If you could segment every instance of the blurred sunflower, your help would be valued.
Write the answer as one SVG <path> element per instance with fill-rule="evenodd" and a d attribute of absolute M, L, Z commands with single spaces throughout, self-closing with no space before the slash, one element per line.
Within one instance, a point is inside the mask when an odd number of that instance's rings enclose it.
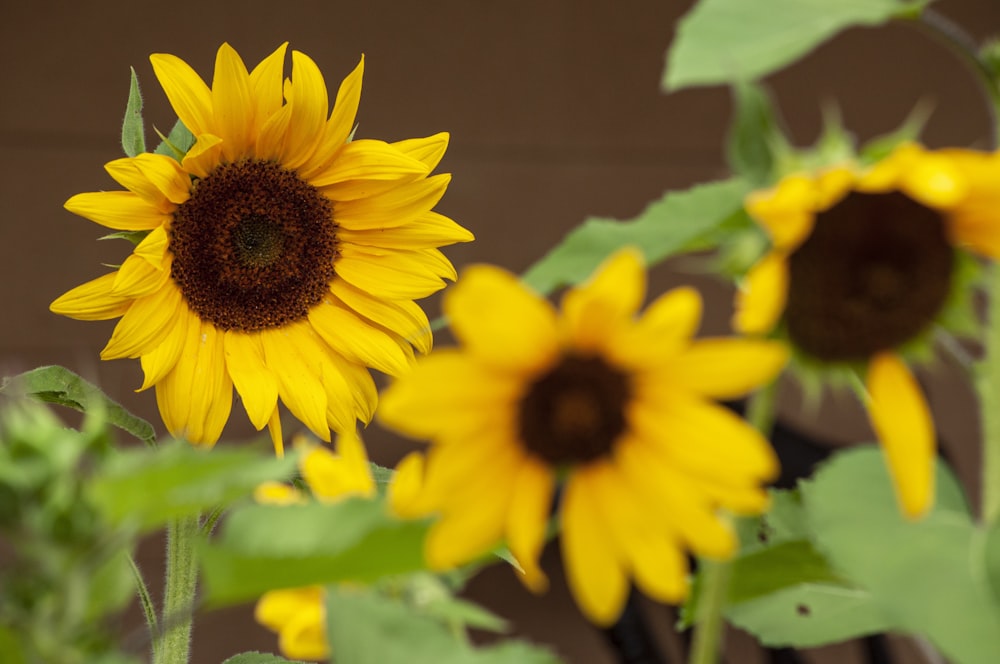
<path fill-rule="evenodd" d="M 924 342 L 953 301 L 967 288 L 957 278 L 958 248 L 995 259 L 1000 257 L 1000 156 L 957 150 L 933 152 L 907 142 L 870 167 L 841 166 L 817 172 L 788 175 L 772 188 L 751 194 L 745 204 L 749 214 L 770 236 L 772 249 L 749 270 L 737 295 L 734 327 L 742 333 L 760 335 L 777 332 L 806 360 L 825 366 L 856 366 L 865 371 L 866 408 L 883 448 L 902 510 L 913 519 L 925 513 L 933 502 L 934 426 L 926 402 L 901 353 Z"/>
<path fill-rule="evenodd" d="M 636 316 L 645 294 L 645 274 L 640 254 L 628 249 L 611 257 L 587 284 L 567 292 L 560 313 L 507 272 L 491 266 L 472 266 L 444 298 L 445 313 L 462 348 L 434 352 L 386 390 L 379 412 L 380 421 L 408 435 L 432 439 L 418 500 L 420 511 L 433 509 L 441 515 L 428 534 L 425 553 L 432 568 L 448 568 L 481 555 L 504 538 L 526 574 L 522 578 L 533 591 L 543 590 L 547 580 L 537 564 L 544 543 L 556 482 L 566 481 L 560 512 L 563 557 L 571 590 L 585 614 L 596 623 L 609 624 L 621 613 L 631 577 L 652 597 L 671 603 L 687 595 L 687 551 L 711 557 L 730 557 L 737 543 L 720 510 L 754 514 L 766 508 L 768 497 L 760 485 L 776 475 L 777 462 L 766 441 L 753 428 L 710 399 L 740 396 L 772 379 L 784 365 L 788 352 L 777 342 L 741 339 L 691 340 L 701 317 L 701 299 L 693 289 L 680 288 L 662 295 L 640 316 Z"/>
<path fill-rule="evenodd" d="M 378 396 L 366 366 L 395 375 L 412 364 L 415 349 L 427 353 L 432 343 L 426 314 L 412 301 L 438 291 L 456 272 L 437 247 L 474 239 L 468 231 L 433 210 L 449 183 L 450 175 L 429 176 L 447 150 L 448 134 L 391 143 L 375 140 L 350 140 L 361 91 L 363 62 L 342 82 L 330 115 L 325 82 L 316 64 L 301 52 L 292 51 L 292 79 L 284 80 L 285 44 L 249 72 L 235 50 L 225 43 L 218 50 L 211 89 L 182 59 L 162 53 L 151 56 L 152 66 L 177 115 L 197 140 L 181 161 L 153 152 L 109 162 L 105 170 L 127 190 L 73 195 L 66 209 L 114 230 L 146 234 L 119 269 L 69 291 L 50 306 L 53 312 L 84 320 L 120 318 L 101 359 L 140 358 L 145 377 L 141 390 L 155 386 L 160 413 L 169 431 L 198 445 L 216 443 L 230 414 L 234 386 L 255 428 L 269 426 L 278 454 L 282 451 L 278 399 L 317 436 L 330 441 L 330 429 L 348 431 L 371 418 Z"/>

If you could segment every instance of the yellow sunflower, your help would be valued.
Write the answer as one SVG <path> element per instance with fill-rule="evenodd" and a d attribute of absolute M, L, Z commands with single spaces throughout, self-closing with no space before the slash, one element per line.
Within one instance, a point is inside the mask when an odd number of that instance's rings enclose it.
<path fill-rule="evenodd" d="M 722 338 L 692 340 L 701 316 L 701 300 L 695 290 L 681 287 L 663 295 L 637 316 L 645 291 L 645 272 L 639 252 L 627 249 L 611 257 L 586 285 L 567 291 L 560 313 L 506 271 L 490 266 L 471 267 L 445 297 L 444 308 L 461 348 L 436 351 L 386 390 L 379 412 L 380 421 L 410 436 L 432 439 L 418 501 L 441 515 L 428 534 L 426 553 L 430 566 L 443 569 L 478 557 L 504 538 L 525 572 L 523 579 L 530 589 L 541 592 L 547 582 L 538 565 L 557 482 L 566 482 L 559 512 L 563 556 L 571 590 L 586 616 L 600 624 L 609 624 L 620 614 L 632 577 L 648 595 L 670 603 L 680 601 L 687 593 L 686 551 L 720 559 L 732 555 L 737 542 L 721 510 L 756 514 L 768 505 L 762 483 L 774 477 L 778 464 L 767 442 L 750 426 L 710 399 L 738 397 L 770 380 L 782 369 L 788 354 L 779 342 Z"/>
<path fill-rule="evenodd" d="M 907 142 L 871 167 L 844 165 L 818 172 L 789 175 L 772 188 L 750 194 L 745 209 L 770 236 L 772 248 L 748 273 L 736 297 L 735 329 L 746 334 L 764 335 L 776 331 L 805 358 L 824 365 L 861 365 L 866 373 L 867 410 L 885 454 L 903 513 L 914 519 L 925 513 L 933 501 L 934 428 L 927 404 L 899 349 L 925 337 L 959 286 L 954 279 L 957 247 L 991 258 L 1000 257 L 1000 156 L 957 150 L 933 152 Z"/>
<path fill-rule="evenodd" d="M 321 586 L 271 590 L 262 595 L 255 606 L 255 620 L 278 635 L 280 651 L 287 657 L 308 660 L 325 660 L 329 658 L 330 650 L 326 635 L 325 592 Z M 300 462 L 300 470 L 313 498 L 321 502 L 332 503 L 351 497 L 371 498 L 377 493 L 364 445 L 354 431 L 338 435 L 335 453 L 316 445 L 308 449 Z M 293 486 L 275 482 L 269 482 L 259 486 L 254 496 L 258 502 L 283 505 L 308 502 L 309 498 Z"/>
<path fill-rule="evenodd" d="M 141 390 L 155 386 L 159 410 L 169 431 L 198 445 L 216 442 L 230 414 L 234 386 L 255 428 L 269 426 L 278 454 L 282 453 L 278 399 L 317 436 L 330 441 L 330 431 L 353 431 L 358 419 L 369 422 L 378 397 L 367 367 L 397 375 L 412 363 L 415 349 L 427 353 L 432 343 L 426 315 L 413 301 L 439 290 L 456 272 L 437 247 L 473 239 L 470 232 L 433 210 L 449 183 L 449 174 L 430 176 L 447 148 L 448 134 L 391 143 L 375 140 L 350 140 L 360 96 L 364 60 L 341 84 L 331 114 L 324 79 L 313 60 L 293 50 L 291 79 L 284 79 L 285 44 L 249 72 L 237 52 L 225 43 L 218 50 L 211 88 L 180 58 L 162 53 L 150 56 L 154 71 L 178 116 L 197 141 L 181 160 L 150 152 L 109 162 L 106 171 L 127 190 L 78 194 L 65 203 L 68 210 L 111 229 L 147 233 L 118 269 L 69 291 L 50 306 L 53 312 L 85 320 L 121 318 L 101 355 L 102 359 L 140 358 L 145 377 Z"/>

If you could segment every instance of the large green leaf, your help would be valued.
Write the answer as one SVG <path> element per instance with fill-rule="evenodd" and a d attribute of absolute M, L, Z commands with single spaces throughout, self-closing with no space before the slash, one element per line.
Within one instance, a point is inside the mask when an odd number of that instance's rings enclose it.
<path fill-rule="evenodd" d="M 741 211 L 744 196 L 749 192 L 749 183 L 739 178 L 696 186 L 688 191 L 669 192 L 660 200 L 651 204 L 636 218 L 626 221 L 597 218 L 591 218 L 572 231 L 554 248 L 525 272 L 523 278 L 527 285 L 541 293 L 547 293 L 561 286 L 579 283 L 588 277 L 604 258 L 616 250 L 632 244 L 642 250 L 649 266 L 680 251 L 723 224 L 731 217 Z"/>
<path fill-rule="evenodd" d="M 149 445 L 154 445 L 156 440 L 155 429 L 146 421 L 133 415 L 105 394 L 96 386 L 66 368 L 59 366 L 44 366 L 15 376 L 5 378 L 0 386 L 0 392 L 12 396 L 30 396 L 45 402 L 58 404 L 83 412 L 89 412 L 103 416 L 107 422 L 129 433 Z"/>
<path fill-rule="evenodd" d="M 179 441 L 173 445 L 153 450 L 142 449 L 128 450 L 107 462 L 96 474 L 87 487 L 93 504 L 112 522 L 129 522 L 146 531 L 158 528 L 172 519 L 198 514 L 248 496 L 262 481 L 287 479 L 294 473 L 295 456 L 278 459 L 248 448 L 202 450 Z"/>
<path fill-rule="evenodd" d="M 871 446 L 840 453 L 818 471 L 814 479 L 802 486 L 803 498 L 818 545 L 840 572 L 869 591 L 877 606 L 897 630 L 923 635 L 949 659 L 964 664 L 990 664 L 1000 661 L 1000 607 L 988 584 L 983 552 L 987 534 L 971 521 L 956 479 L 939 463 L 936 475 L 938 497 L 936 507 L 920 521 L 910 521 L 901 517 L 881 452 Z"/>
<path fill-rule="evenodd" d="M 701 0 L 679 23 L 676 36 L 668 53 L 662 85 L 665 90 L 675 90 L 698 85 L 753 81 L 789 64 L 835 34 L 848 27 L 879 25 L 895 17 L 914 15 L 927 1 L 899 0 L 793 0 Z"/>
<path fill-rule="evenodd" d="M 390 598 L 366 588 L 328 588 L 327 607 L 327 633 L 331 648 L 338 660 L 355 664 L 381 664 L 399 662 L 410 664 L 556 664 L 559 660 L 549 652 L 519 642 L 511 642 L 488 648 L 474 649 L 439 620 L 418 611 L 396 598 Z"/>
<path fill-rule="evenodd" d="M 386 577 L 424 569 L 423 542 L 427 527 L 426 521 L 403 521 L 390 516 L 383 500 L 352 499 L 333 504 L 318 503 L 292 506 L 250 505 L 235 510 L 225 521 L 220 537 L 202 547 L 201 554 L 208 601 L 215 605 L 235 603 L 252 599 L 270 589 L 349 581 L 372 582 Z"/>

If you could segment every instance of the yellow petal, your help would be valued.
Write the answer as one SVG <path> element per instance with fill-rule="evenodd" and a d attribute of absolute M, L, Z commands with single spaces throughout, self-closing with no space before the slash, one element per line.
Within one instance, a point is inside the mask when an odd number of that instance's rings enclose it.
<path fill-rule="evenodd" d="M 257 132 L 268 118 L 280 109 L 284 102 L 282 88 L 285 54 L 289 42 L 284 42 L 272 53 L 259 63 L 249 75 L 249 86 L 251 99 L 255 106 L 255 113 L 253 134 Z"/>
<path fill-rule="evenodd" d="M 665 364 L 659 369 L 669 381 L 687 391 L 718 399 L 730 399 L 743 396 L 775 379 L 787 362 L 789 352 L 783 343 L 735 338 L 709 338 L 695 341 L 686 349 Z"/>
<path fill-rule="evenodd" d="M 903 361 L 893 353 L 883 353 L 873 357 L 869 364 L 867 379 L 867 388 L 869 396 L 868 411 L 873 427 L 881 443 L 903 513 L 912 520 L 922 517 L 932 505 L 934 493 L 935 436 L 933 420 L 918 384 Z"/>
<path fill-rule="evenodd" d="M 646 281 L 642 255 L 637 249 L 631 248 L 620 250 L 602 263 L 588 282 L 568 291 L 562 301 L 562 310 L 569 334 L 575 348 L 584 351 L 596 350 L 604 346 L 616 328 L 633 317 L 638 310 L 645 295 Z"/>
<path fill-rule="evenodd" d="M 310 586 L 308 587 L 276 590 L 265 592 L 258 601 L 255 607 L 254 617 L 257 622 L 272 630 L 277 631 L 305 606 L 322 601 L 323 592 L 320 586 Z"/>
<path fill-rule="evenodd" d="M 687 597 L 689 588 L 687 559 L 680 547 L 661 533 L 646 533 L 644 537 L 636 538 L 630 548 L 630 558 L 636 585 L 649 597 L 660 602 L 679 605 Z"/>
<path fill-rule="evenodd" d="M 408 345 L 401 345 L 394 338 L 377 327 L 362 319 L 351 310 L 329 302 L 323 302 L 309 310 L 308 319 L 314 330 L 334 349 L 349 359 L 365 364 L 390 375 L 399 375 L 409 370 L 414 360 L 412 350 Z"/>
<path fill-rule="evenodd" d="M 547 465 L 528 456 L 522 463 L 514 479 L 510 504 L 508 511 L 506 531 L 509 548 L 523 570 L 522 580 L 529 589 L 536 593 L 544 592 L 548 585 L 548 580 L 538 564 L 544 545 L 554 489 L 554 477 Z"/>
<path fill-rule="evenodd" d="M 367 319 L 393 332 L 414 345 L 421 353 L 428 353 L 432 346 L 432 335 L 426 314 L 420 306 L 409 300 L 393 301 L 375 297 L 340 279 L 335 279 L 331 284 L 331 292 L 342 302 Z"/>
<path fill-rule="evenodd" d="M 253 108 L 249 83 L 249 74 L 243 61 L 235 50 L 227 43 L 223 43 L 217 51 L 212 87 L 213 127 L 214 133 L 223 138 L 223 153 L 229 161 L 234 161 L 247 152 L 252 140 L 250 133 L 253 128 Z"/>
<path fill-rule="evenodd" d="M 294 486 L 280 482 L 269 481 L 260 484 L 254 490 L 253 495 L 255 502 L 263 504 L 283 505 L 306 504 L 308 501 L 302 493 Z"/>
<path fill-rule="evenodd" d="M 278 397 L 278 387 L 277 380 L 266 364 L 262 344 L 259 335 L 230 330 L 224 333 L 223 345 L 227 369 L 251 422 L 257 430 L 261 430 L 268 422 L 276 406 Z"/>
<path fill-rule="evenodd" d="M 178 205 L 186 201 L 190 197 L 191 183 L 189 175 L 183 170 L 176 160 L 169 156 L 152 153 L 141 153 L 134 158 L 133 165 L 142 176 L 160 192 L 161 197 L 170 203 Z"/>
<path fill-rule="evenodd" d="M 274 410 L 268 423 L 269 434 L 275 451 L 276 457 L 281 458 L 284 456 L 283 449 L 284 449 L 279 407 L 276 405 Z"/>
<path fill-rule="evenodd" d="M 472 233 L 449 218 L 435 212 L 431 211 L 406 224 L 384 230 L 360 230 L 338 229 L 337 236 L 340 241 L 372 247 L 380 247 L 402 249 L 420 249 L 445 246 L 460 242 L 468 242 L 475 239 Z"/>
<path fill-rule="evenodd" d="M 308 181 L 313 176 L 329 165 L 329 159 L 322 159 L 322 155 L 330 155 L 335 159 L 339 148 L 344 146 L 355 125 L 355 119 L 360 100 L 364 67 L 364 57 L 362 56 L 357 66 L 342 82 L 339 87 L 333 109 L 324 129 L 315 153 L 317 158 L 300 170 L 301 176 Z"/>
<path fill-rule="evenodd" d="M 347 245 L 342 247 L 342 255 L 337 259 L 335 267 L 339 276 L 360 289 L 374 296 L 392 299 L 421 299 L 445 287 L 444 278 L 454 278 L 454 269 L 450 264 L 442 265 L 439 253 L 435 254 L 428 250 L 418 251 L 386 250 L 375 255 Z"/>
<path fill-rule="evenodd" d="M 354 431 L 359 420 L 367 424 L 373 416 L 378 402 L 378 392 L 370 373 L 364 366 L 346 359 L 333 351 L 326 351 L 322 367 L 321 381 L 327 391 L 327 419 L 333 429 L 339 433 Z"/>
<path fill-rule="evenodd" d="M 223 158 L 223 139 L 213 134 L 201 134 L 182 160 L 182 168 L 189 173 L 199 178 L 205 178 L 213 171 Z"/>
<path fill-rule="evenodd" d="M 957 166 L 949 159 L 940 155 L 925 153 L 922 158 L 916 161 L 910 168 L 903 172 L 900 184 L 902 190 L 912 198 L 923 204 L 931 207 L 948 208 L 962 201 L 969 194 L 969 188 L 965 178 Z"/>
<path fill-rule="evenodd" d="M 601 626 L 609 626 L 618 618 L 627 598 L 630 585 L 620 562 L 616 556 L 600 514 L 599 506 L 594 503 L 590 490 L 588 474 L 584 468 L 573 474 L 567 482 L 561 509 L 562 533 L 561 547 L 568 584 L 577 603 L 588 619 Z"/>
<path fill-rule="evenodd" d="M 164 259 L 166 258 L 169 247 L 169 237 L 165 227 L 161 226 L 149 232 L 149 234 L 133 249 L 133 254 L 142 258 L 148 262 L 151 266 L 163 269 L 167 269 L 168 265 L 164 265 Z"/>
<path fill-rule="evenodd" d="M 489 482 L 493 482 L 496 476 L 502 476 L 508 486 L 513 482 L 520 466 L 526 462 L 527 454 L 509 431 L 510 427 L 498 426 L 471 436 L 445 444 L 434 445 L 427 454 L 427 466 L 420 500 L 428 509 L 445 513 L 467 510 L 469 501 L 480 500 L 486 480 L 472 482 L 469 477 L 478 477 L 488 468 Z"/>
<path fill-rule="evenodd" d="M 151 230 L 169 221 L 169 216 L 135 193 L 127 191 L 112 191 L 75 194 L 63 205 L 67 210 L 111 229 L 132 231 Z"/>
<path fill-rule="evenodd" d="M 178 117 L 195 136 L 211 131 L 213 114 L 212 109 L 212 94 L 209 88 L 193 69 L 178 57 L 168 54 L 153 54 L 149 58 L 156 75 Z"/>
<path fill-rule="evenodd" d="M 352 180 L 395 180 L 412 176 L 424 176 L 430 172 L 423 163 L 383 141 L 370 139 L 359 139 L 346 144 L 341 148 L 336 158 L 327 169 L 309 179 L 310 184 L 317 187 L 323 187 Z M 338 199 L 332 187 L 328 192 L 331 198 Z"/>
<path fill-rule="evenodd" d="M 399 226 L 411 221 L 430 210 L 439 202 L 446 190 L 451 178 L 450 174 L 440 174 L 396 187 L 378 195 L 354 200 L 335 201 L 334 210 L 334 217 L 341 226 L 350 230 L 375 230 Z"/>
<path fill-rule="evenodd" d="M 511 409 L 521 390 L 521 385 L 519 380 L 490 372 L 458 350 L 449 349 L 432 354 L 420 361 L 412 372 L 399 378 L 383 392 L 378 417 L 381 422 L 411 437 L 424 439 L 451 432 L 460 433 L 492 421 L 498 416 L 502 417 L 504 409 Z"/>
<path fill-rule="evenodd" d="M 768 233 L 775 248 L 785 251 L 792 251 L 802 243 L 811 232 L 815 221 L 815 213 L 820 207 L 823 198 L 823 193 L 812 176 L 798 174 L 784 177 L 773 189 L 751 193 L 745 203 L 746 210 Z"/>
<path fill-rule="evenodd" d="M 443 310 L 456 337 L 463 343 L 465 350 L 485 363 L 501 369 L 522 372 L 536 372 L 552 364 L 559 352 L 558 328 L 555 312 L 549 303 L 528 289 L 513 275 L 499 268 L 479 264 L 465 270 L 461 279 L 444 297 Z"/>
<path fill-rule="evenodd" d="M 178 318 L 178 311 L 182 305 L 182 297 L 180 291 L 171 284 L 149 295 L 136 299 L 118 323 L 107 345 L 101 352 L 102 359 L 135 358 L 149 353 L 173 332 Z"/>
<path fill-rule="evenodd" d="M 303 422 L 312 432 L 325 441 L 331 440 L 326 416 L 327 406 L 326 391 L 322 385 L 316 365 L 315 356 L 319 353 L 306 325 L 302 323 L 292 323 L 279 328 L 262 330 L 260 334 L 266 363 L 277 379 L 279 396 L 296 418 Z"/>
<path fill-rule="evenodd" d="M 409 139 L 392 143 L 392 145 L 406 154 L 424 163 L 429 171 L 433 171 L 438 166 L 448 147 L 450 136 L 447 132 L 441 132 L 425 138 Z"/>
<path fill-rule="evenodd" d="M 178 290 L 174 284 L 167 285 L 170 275 L 169 266 L 153 265 L 143 257 L 133 254 L 126 258 L 117 273 L 112 289 L 112 294 L 124 297 L 139 298 L 153 293 L 164 288 L 171 288 Z"/>
<path fill-rule="evenodd" d="M 194 316 L 187 316 L 188 328 L 183 348 L 174 369 L 156 384 L 157 402 L 164 422 L 171 434 L 184 439 L 193 444 L 212 445 L 217 441 L 228 418 L 232 404 L 232 382 L 226 370 L 224 359 L 223 336 L 210 323 L 204 323 Z"/>
<path fill-rule="evenodd" d="M 156 384 L 174 368 L 185 344 L 189 325 L 188 318 L 197 318 L 182 301 L 176 312 L 176 319 L 173 324 L 173 328 L 156 347 L 141 356 L 141 364 L 144 374 L 144 382 L 137 392 L 145 390 Z"/>
<path fill-rule="evenodd" d="M 613 343 L 606 349 L 609 356 L 622 365 L 640 370 L 669 359 L 689 344 L 700 323 L 702 307 L 701 297 L 695 289 L 688 287 L 679 287 L 660 295 L 645 311 L 637 322 L 620 330 Z"/>
<path fill-rule="evenodd" d="M 366 456 L 363 465 L 358 464 L 357 459 L 343 457 L 343 454 L 336 455 L 321 446 L 313 446 L 302 458 L 300 466 L 303 477 L 315 496 L 323 501 L 332 502 L 351 496 L 371 497 L 376 492 Z M 338 452 L 350 445 L 351 441 L 344 442 L 345 438 L 357 440 L 356 436 L 342 434 L 338 439 Z"/>
<path fill-rule="evenodd" d="M 397 463 L 387 490 L 387 501 L 391 511 L 397 517 L 406 519 L 426 516 L 427 512 L 422 510 L 419 502 L 420 494 L 424 481 L 424 455 L 418 452 L 411 452 L 405 456 Z"/>
<path fill-rule="evenodd" d="M 74 318 L 80 320 L 105 320 L 121 316 L 127 311 L 132 302 L 132 298 L 110 294 L 118 272 L 112 272 L 75 287 L 55 300 L 50 305 L 50 310 L 54 313 Z"/>
<path fill-rule="evenodd" d="M 287 103 L 290 109 L 290 113 L 283 151 L 282 165 L 291 171 L 305 164 L 316 150 L 318 146 L 317 138 L 322 135 L 329 107 L 326 85 L 321 72 L 315 62 L 302 52 L 292 50 L 292 83 Z"/>
<path fill-rule="evenodd" d="M 732 323 L 735 330 L 744 334 L 765 335 L 773 329 L 783 314 L 787 299 L 788 287 L 788 265 L 786 255 L 778 252 L 771 252 L 752 267 L 740 285 L 735 302 L 735 312 Z"/>

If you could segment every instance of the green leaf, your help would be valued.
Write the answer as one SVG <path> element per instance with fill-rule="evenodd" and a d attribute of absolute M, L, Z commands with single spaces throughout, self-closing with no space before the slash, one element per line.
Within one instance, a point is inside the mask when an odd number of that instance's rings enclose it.
<path fill-rule="evenodd" d="M 676 36 L 668 52 L 662 86 L 666 92 L 687 87 L 756 80 L 791 63 L 840 31 L 853 26 L 876 26 L 896 17 L 911 16 L 927 1 L 899 0 L 772 0 L 761 2 L 741 0 L 701 0 L 679 23 Z"/>
<path fill-rule="evenodd" d="M 15 376 L 5 378 L 0 386 L 0 392 L 12 396 L 29 396 L 45 402 L 59 404 L 79 411 L 103 415 L 107 422 L 127 432 L 148 445 L 155 445 L 156 437 L 154 428 L 146 421 L 133 415 L 91 383 L 66 368 L 59 366 L 44 366 Z"/>
<path fill-rule="evenodd" d="M 168 136 L 163 136 L 163 134 L 156 130 L 157 135 L 161 138 L 161 143 L 154 149 L 154 153 L 170 156 L 180 162 L 186 154 L 195 143 L 195 137 L 181 121 L 177 120 L 170 132 Z"/>
<path fill-rule="evenodd" d="M 151 232 L 147 230 L 141 230 L 139 231 L 118 231 L 101 236 L 98 240 L 121 239 L 129 240 L 133 245 L 137 245 L 143 241 L 148 235 Z"/>
<path fill-rule="evenodd" d="M 666 193 L 660 200 L 651 204 L 636 218 L 626 222 L 611 219 L 591 218 L 569 233 L 554 249 L 528 269 L 522 277 L 528 286 L 541 293 L 547 293 L 561 286 L 578 283 L 586 279 L 609 254 L 625 246 L 634 245 L 642 250 L 650 266 L 682 250 L 729 219 L 733 215 L 742 211 L 743 198 L 749 191 L 748 183 L 740 178 L 696 186 L 686 191 Z"/>
<path fill-rule="evenodd" d="M 837 583 L 841 582 L 822 555 L 807 540 L 781 543 L 738 558 L 732 564 L 731 578 L 728 591 L 728 604 L 733 605 L 749 601 L 795 585 L 815 583 Z"/>
<path fill-rule="evenodd" d="M 222 664 L 285 664 L 290 662 L 293 664 L 303 664 L 296 660 L 289 660 L 272 654 L 253 651 L 238 654 L 225 660 Z"/>
<path fill-rule="evenodd" d="M 730 606 L 726 610 L 726 618 L 736 626 L 755 635 L 763 645 L 771 647 L 813 647 L 889 630 L 892 626 L 867 591 L 838 584 L 806 583 L 785 588 L 757 599 Z"/>
<path fill-rule="evenodd" d="M 331 648 L 340 660 L 354 664 L 382 664 L 388 662 L 405 662 L 409 664 L 553 664 L 560 661 L 549 652 L 521 643 L 512 642 L 489 648 L 473 649 L 437 620 L 421 613 L 397 599 L 386 597 L 370 590 L 354 587 L 330 587 L 327 596 L 327 632 Z"/>
<path fill-rule="evenodd" d="M 135 523 L 141 529 L 150 530 L 161 526 L 171 519 L 197 514 L 250 495 L 256 486 L 265 481 L 286 479 L 294 473 L 295 455 L 279 459 L 245 448 L 216 448 L 212 450 L 197 449 L 179 440 L 173 445 L 154 450 L 138 449 L 124 451 L 99 469 L 87 488 L 93 503 L 113 522 Z"/>
<path fill-rule="evenodd" d="M 802 494 L 819 547 L 843 574 L 870 591 L 873 601 L 897 630 L 923 635 L 949 660 L 970 664 L 1000 662 L 1000 608 L 988 585 L 983 553 L 987 534 L 972 522 L 959 485 L 943 464 L 938 464 L 936 475 L 937 505 L 920 521 L 909 521 L 900 515 L 881 451 L 868 446 L 840 453 L 818 470 L 813 480 L 802 485 Z"/>
<path fill-rule="evenodd" d="M 789 152 L 791 148 L 784 136 L 770 96 L 763 87 L 751 82 L 735 84 L 732 89 L 734 101 L 734 116 L 730 126 L 726 147 L 727 159 L 733 172 L 745 177 L 754 185 L 762 185 L 769 182 L 775 170 L 777 160 L 775 152 Z"/>
<path fill-rule="evenodd" d="M 219 539 L 203 546 L 201 552 L 208 601 L 215 606 L 250 600 L 271 589 L 348 581 L 372 583 L 387 576 L 424 570 L 423 542 L 428 524 L 424 521 L 403 521 L 390 516 L 382 500 L 350 499 L 339 503 L 282 506 L 268 505 L 250 505 L 234 510 L 225 521 Z"/>
<path fill-rule="evenodd" d="M 859 155 L 864 162 L 873 163 L 885 158 L 902 143 L 918 140 L 932 112 L 932 105 L 926 102 L 919 102 L 911 111 L 901 126 L 891 132 L 874 138 L 861 147 Z"/>
<path fill-rule="evenodd" d="M 136 73 L 134 68 L 130 68 L 131 76 L 130 89 L 122 128 L 121 141 L 124 152 L 129 158 L 145 152 L 144 126 L 142 114 L 143 102 Z"/>

